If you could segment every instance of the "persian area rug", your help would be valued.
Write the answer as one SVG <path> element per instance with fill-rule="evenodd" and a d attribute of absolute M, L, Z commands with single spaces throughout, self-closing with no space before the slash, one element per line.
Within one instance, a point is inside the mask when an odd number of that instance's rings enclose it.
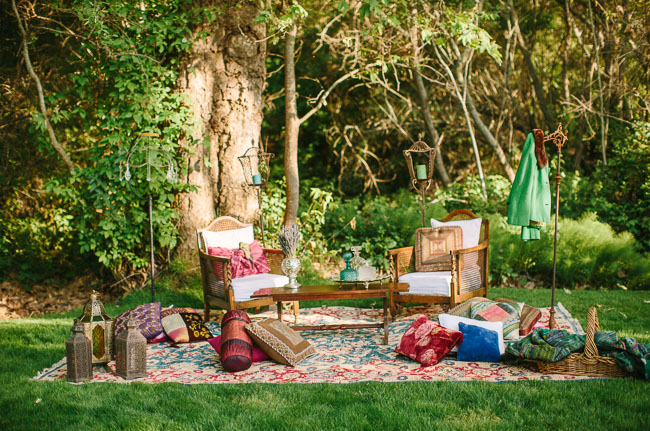
<path fill-rule="evenodd" d="M 334 383 L 438 381 L 487 381 L 494 382 L 536 380 L 575 380 L 589 378 L 584 376 L 546 375 L 518 366 L 504 363 L 464 362 L 448 356 L 435 366 L 425 367 L 405 357 L 397 355 L 394 350 L 401 336 L 418 315 L 400 318 L 390 324 L 389 345 L 382 345 L 383 329 L 360 329 L 336 331 L 304 331 L 300 333 L 315 345 L 317 353 L 294 367 L 285 366 L 270 361 L 255 363 L 248 370 L 235 373 L 226 372 L 222 367 L 218 356 L 208 342 L 182 344 L 177 349 L 166 343 L 148 345 L 147 358 L 148 377 L 130 381 L 126 381 L 114 374 L 115 361 L 109 363 L 110 372 L 96 369 L 92 382 L 114 382 L 121 383 L 136 382 L 151 383 L 174 382 L 185 384 L 265 383 Z M 344 307 L 324 307 L 300 310 L 299 323 L 308 324 L 329 324 L 365 321 L 381 321 L 382 310 Z M 560 329 L 565 329 L 573 333 L 584 333 L 579 322 L 559 303 L 556 308 L 556 320 Z M 65 379 L 67 360 L 63 359 L 33 378 L 40 381 Z M 215 337 L 220 333 L 219 323 L 209 322 L 209 327 Z M 251 317 L 256 318 L 276 317 L 275 312 L 266 312 Z M 541 324 L 548 323 L 548 309 L 543 309 Z M 427 312 L 420 307 L 416 307 L 417 312 Z M 288 322 L 294 320 L 292 316 L 285 316 Z"/>

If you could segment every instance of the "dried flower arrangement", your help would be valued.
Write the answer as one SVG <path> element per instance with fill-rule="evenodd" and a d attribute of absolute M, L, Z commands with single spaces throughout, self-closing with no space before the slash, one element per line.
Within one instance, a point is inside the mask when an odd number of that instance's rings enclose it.
<path fill-rule="evenodd" d="M 278 235 L 280 246 L 284 253 L 287 258 L 295 258 L 297 253 L 298 245 L 301 237 L 298 225 L 294 223 L 290 224 L 292 225 L 282 227 L 281 231 Z"/>

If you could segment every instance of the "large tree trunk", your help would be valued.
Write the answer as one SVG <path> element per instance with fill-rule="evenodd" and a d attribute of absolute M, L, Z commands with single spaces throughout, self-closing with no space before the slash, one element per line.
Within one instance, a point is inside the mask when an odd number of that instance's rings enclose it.
<path fill-rule="evenodd" d="M 208 37 L 195 40 L 179 84 L 180 90 L 188 94 L 196 123 L 194 138 L 199 142 L 190 148 L 186 182 L 197 187 L 197 191 L 182 195 L 179 204 L 181 245 L 178 252 L 185 254 L 196 249 L 195 230 L 204 227 L 217 215 L 231 215 L 247 222 L 254 221 L 257 208 L 257 201 L 254 193 L 246 187 L 242 169 L 237 157 L 242 155 L 249 147 L 259 145 L 260 130 L 262 119 L 262 95 L 265 79 L 266 44 L 258 41 L 265 38 L 265 26 L 251 24 L 260 11 L 253 3 L 245 3 L 243 7 L 237 7 L 234 1 L 211 1 L 211 6 L 226 7 L 216 24 L 199 26 L 194 34 L 204 31 Z"/>
<path fill-rule="evenodd" d="M 284 162 L 286 181 L 286 204 L 284 216 L 284 224 L 288 225 L 296 222 L 299 204 L 299 175 L 297 155 L 298 155 L 298 139 L 300 122 L 297 115 L 295 65 L 295 44 L 297 32 L 297 27 L 294 22 L 287 32 L 285 38 L 285 51 L 284 55 L 285 73 L 285 141 Z"/>

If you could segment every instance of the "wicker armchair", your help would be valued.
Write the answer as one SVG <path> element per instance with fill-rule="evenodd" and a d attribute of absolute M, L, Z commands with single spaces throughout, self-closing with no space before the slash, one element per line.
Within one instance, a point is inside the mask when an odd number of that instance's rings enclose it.
<path fill-rule="evenodd" d="M 231 279 L 230 258 L 208 255 L 208 247 L 238 248 L 240 240 L 247 243 L 253 242 L 253 225 L 245 224 L 229 216 L 223 216 L 217 218 L 206 227 L 197 231 L 197 239 L 204 299 L 205 321 L 209 320 L 211 305 L 227 310 L 234 309 L 259 308 L 273 303 L 271 298 L 250 299 L 250 295 L 257 289 L 283 286 L 290 280 L 282 274 L 281 264 L 285 254 L 280 250 L 270 249 L 263 249 L 266 258 L 271 268 L 270 272 L 266 274 L 257 274 Z"/>
<path fill-rule="evenodd" d="M 442 271 L 423 273 L 416 273 L 415 268 L 415 258 L 414 247 L 407 247 L 389 250 L 390 268 L 393 282 L 409 282 L 408 279 L 414 276 L 420 276 L 431 279 L 434 285 L 444 287 L 432 287 L 430 295 L 422 292 L 426 290 L 421 288 L 414 293 L 412 283 L 409 292 L 397 293 L 391 296 L 391 312 L 396 313 L 396 303 L 406 303 L 404 302 L 446 304 L 451 307 L 472 297 L 483 296 L 487 297 L 488 289 L 488 263 L 489 221 L 483 218 L 480 228 L 479 245 L 470 248 L 454 250 L 450 253 L 451 259 L 449 271 Z M 474 219 L 478 217 L 469 210 L 460 209 L 452 212 L 441 221 L 445 222 Z"/>

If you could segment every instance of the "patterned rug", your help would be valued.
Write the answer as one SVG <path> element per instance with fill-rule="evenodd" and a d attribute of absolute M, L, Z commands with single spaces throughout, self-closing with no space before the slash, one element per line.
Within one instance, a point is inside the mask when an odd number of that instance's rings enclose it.
<path fill-rule="evenodd" d="M 390 332 L 388 345 L 382 345 L 383 330 L 373 329 L 361 329 L 338 331 L 304 331 L 300 333 L 315 345 L 317 353 L 293 368 L 268 361 L 256 363 L 246 371 L 230 373 L 223 370 L 218 356 L 208 342 L 184 344 L 175 349 L 167 343 L 148 345 L 147 358 L 148 377 L 133 381 L 148 383 L 176 382 L 182 384 L 253 383 L 329 383 L 436 381 L 485 381 L 496 382 L 530 380 L 575 380 L 588 378 L 583 376 L 555 375 L 545 375 L 513 364 L 458 361 L 449 356 L 434 366 L 422 367 L 417 363 L 393 352 L 401 336 L 417 316 L 400 317 L 389 325 Z M 382 310 L 341 307 L 323 307 L 300 310 L 299 322 L 306 324 L 325 324 L 381 320 Z M 556 308 L 556 318 L 559 328 L 575 333 L 584 333 L 579 323 L 559 302 Z M 33 380 L 51 380 L 64 379 L 66 374 L 66 360 L 64 359 L 39 373 Z M 115 361 L 108 363 L 111 372 L 95 368 L 93 382 L 108 382 L 129 383 L 114 374 Z M 210 322 L 209 326 L 214 336 L 220 333 L 219 324 Z M 264 312 L 252 318 L 276 317 L 275 312 Z M 540 324 L 548 323 L 548 309 L 542 309 L 543 315 Z M 428 313 L 423 307 L 415 307 L 414 311 Z M 286 316 L 287 320 L 293 320 L 293 316 Z"/>

